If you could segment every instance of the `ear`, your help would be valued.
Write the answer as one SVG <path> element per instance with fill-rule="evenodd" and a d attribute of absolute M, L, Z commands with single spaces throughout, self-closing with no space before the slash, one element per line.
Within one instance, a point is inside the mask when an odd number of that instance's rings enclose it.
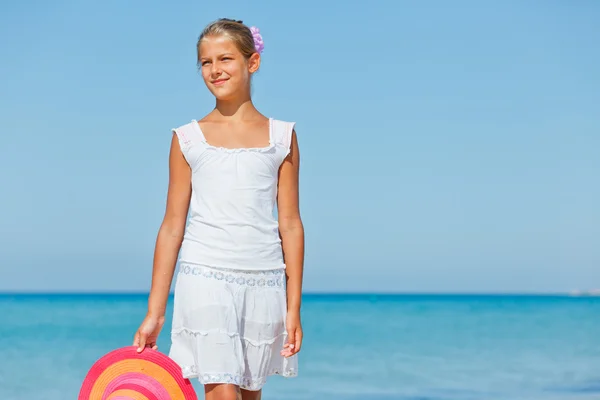
<path fill-rule="evenodd" d="M 256 52 L 248 59 L 248 69 L 251 74 L 255 73 L 259 69 L 261 60 L 260 54 Z"/>

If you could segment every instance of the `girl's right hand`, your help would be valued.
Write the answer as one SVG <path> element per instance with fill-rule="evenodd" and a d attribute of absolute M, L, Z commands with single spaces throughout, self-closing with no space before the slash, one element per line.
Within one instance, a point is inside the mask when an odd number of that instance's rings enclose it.
<path fill-rule="evenodd" d="M 164 317 L 156 317 L 149 315 L 147 315 L 135 334 L 133 345 L 137 347 L 137 352 L 140 353 L 147 347 L 157 350 L 158 348 L 157 343 L 157 339 L 166 319 Z"/>

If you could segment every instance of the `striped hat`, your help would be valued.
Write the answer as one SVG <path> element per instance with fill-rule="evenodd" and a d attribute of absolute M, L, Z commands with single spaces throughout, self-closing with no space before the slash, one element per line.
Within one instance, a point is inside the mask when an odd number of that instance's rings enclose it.
<path fill-rule="evenodd" d="M 166 355 L 154 350 L 146 348 L 139 354 L 135 346 L 129 346 L 112 351 L 101 358 L 92 366 L 83 382 L 79 395 L 78 400 L 197 400 L 197 396 L 190 381 L 182 376 L 181 369 L 175 362 Z"/>

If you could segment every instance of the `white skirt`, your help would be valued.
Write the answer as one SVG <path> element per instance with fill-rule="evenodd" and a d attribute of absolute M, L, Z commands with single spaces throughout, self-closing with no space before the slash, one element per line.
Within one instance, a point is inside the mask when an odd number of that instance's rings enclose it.
<path fill-rule="evenodd" d="M 173 320 L 171 336 L 172 343 L 169 356 L 180 365 L 185 378 L 197 378 L 203 384 L 225 383 L 234 384 L 245 390 L 260 390 L 270 375 L 279 375 L 290 377 L 297 375 L 297 355 L 287 358 L 280 355 L 287 338 L 285 323 L 287 310 L 284 269 L 255 271 L 231 270 L 181 263 L 175 285 Z"/>

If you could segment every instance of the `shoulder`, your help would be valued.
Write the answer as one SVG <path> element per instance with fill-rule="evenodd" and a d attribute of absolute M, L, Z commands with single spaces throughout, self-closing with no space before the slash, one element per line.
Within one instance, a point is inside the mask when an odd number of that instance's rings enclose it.
<path fill-rule="evenodd" d="M 294 121 L 282 120 L 274 118 L 270 118 L 273 123 L 289 125 L 294 125 L 297 123 Z"/>
<path fill-rule="evenodd" d="M 194 128 L 194 124 L 198 124 L 196 120 L 191 120 L 191 121 L 182 125 L 177 126 L 173 128 L 171 128 L 172 133 L 175 133 L 184 132 Z"/>
<path fill-rule="evenodd" d="M 294 121 L 290 121 L 282 120 L 271 118 L 271 120 L 274 130 L 283 138 L 291 138 L 292 134 L 295 134 L 296 122 Z"/>
<path fill-rule="evenodd" d="M 171 129 L 172 133 L 178 137 L 180 141 L 184 143 L 188 143 L 192 142 L 194 137 L 196 136 L 196 132 L 198 129 L 198 123 L 196 120 L 192 120 L 185 124 L 176 127 Z"/>
<path fill-rule="evenodd" d="M 178 142 L 181 150 L 184 154 L 188 152 L 194 145 L 199 142 L 198 135 L 198 124 L 196 120 L 192 120 L 189 122 L 171 129 L 173 136 L 172 143 Z"/>
<path fill-rule="evenodd" d="M 274 134 L 275 141 L 282 150 L 284 159 L 292 152 L 292 148 L 297 147 L 296 132 L 296 122 L 292 121 L 288 121 L 276 119 L 272 119 L 272 127 Z"/>

